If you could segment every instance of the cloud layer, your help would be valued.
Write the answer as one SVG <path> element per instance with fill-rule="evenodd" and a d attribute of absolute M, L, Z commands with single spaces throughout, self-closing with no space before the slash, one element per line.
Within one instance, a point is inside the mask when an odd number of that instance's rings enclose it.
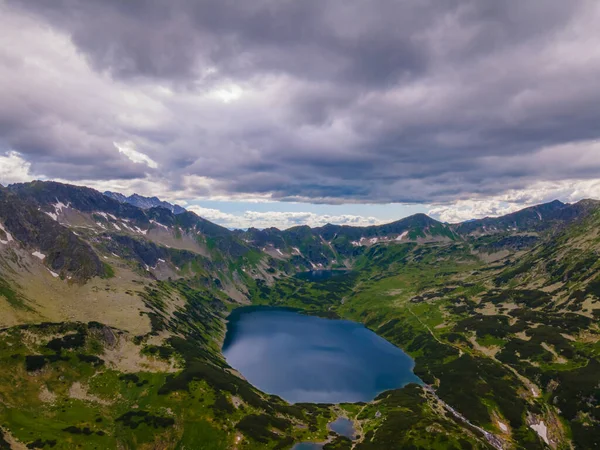
<path fill-rule="evenodd" d="M 250 198 L 334 203 L 357 202 L 442 203 L 494 200 L 511 192 L 532 192 L 539 183 L 572 185 L 596 179 L 600 169 L 600 81 L 600 4 L 594 0 L 534 0 L 526 2 L 428 1 L 290 1 L 254 0 L 246 2 L 186 0 L 125 2 L 118 0 L 0 0 L 0 156 L 21 171 L 50 178 L 120 185 L 155 187 L 171 197 L 184 191 L 187 198 Z M 6 167 L 0 168 L 2 183 L 15 177 Z"/>
<path fill-rule="evenodd" d="M 225 213 L 219 210 L 192 205 L 188 209 L 207 219 L 226 227 L 233 229 L 261 228 L 276 227 L 280 229 L 284 229 L 301 225 L 307 225 L 311 227 L 319 227 L 330 223 L 353 226 L 362 226 L 377 225 L 384 222 L 374 217 L 367 217 L 355 215 L 337 215 L 318 214 L 311 212 L 281 212 L 275 211 L 261 212 L 248 210 L 240 214 Z"/>

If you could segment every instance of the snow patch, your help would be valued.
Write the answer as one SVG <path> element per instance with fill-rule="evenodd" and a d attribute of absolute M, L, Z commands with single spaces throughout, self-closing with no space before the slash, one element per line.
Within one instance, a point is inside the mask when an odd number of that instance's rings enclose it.
<path fill-rule="evenodd" d="M 53 270 L 48 269 L 48 270 L 53 277 L 55 278 L 59 277 L 59 274 L 52 271 Z"/>
<path fill-rule="evenodd" d="M 40 259 L 40 260 L 44 260 L 46 256 L 47 255 L 45 255 L 38 251 L 34 251 L 33 253 L 32 251 L 32 255 Z"/>
<path fill-rule="evenodd" d="M 67 205 L 57 200 L 57 203 L 51 205 L 54 207 L 54 213 L 45 211 L 42 211 L 54 220 L 58 222 L 58 216 L 62 213 L 63 209 L 67 209 L 70 205 L 71 204 Z"/>
<path fill-rule="evenodd" d="M 11 234 L 6 230 L 2 224 L 0 224 L 0 230 L 1 230 L 5 233 L 6 237 L 6 240 L 4 240 L 0 239 L 0 243 L 3 244 L 7 244 L 12 241 L 13 241 L 13 238 Z"/>
<path fill-rule="evenodd" d="M 57 200 L 57 203 L 53 204 L 55 211 L 55 212 L 57 216 L 61 213 L 62 213 L 63 209 L 67 209 L 70 205 L 70 202 L 69 204 L 65 204 Z"/>
<path fill-rule="evenodd" d="M 543 421 L 538 422 L 540 423 L 530 425 L 530 428 L 534 430 L 546 444 L 550 444 L 547 433 L 547 428 Z"/>
<path fill-rule="evenodd" d="M 121 231 L 121 229 L 118 225 L 113 223 L 112 225 L 119 231 Z"/>
<path fill-rule="evenodd" d="M 300 252 L 299 248 L 295 247 L 292 247 L 295 252 L 297 252 L 297 254 L 302 255 L 301 250 Z"/>
<path fill-rule="evenodd" d="M 109 218 L 115 221 L 119 220 L 117 218 L 117 217 L 109 213 L 107 213 L 98 211 L 94 213 L 98 214 L 97 215 L 101 216 L 108 221 L 109 219 Z"/>
<path fill-rule="evenodd" d="M 372 244 L 374 244 L 378 242 L 378 238 L 376 237 L 374 238 L 372 238 L 368 241 Z"/>
<path fill-rule="evenodd" d="M 151 223 L 155 225 L 159 226 L 165 229 L 165 230 L 169 230 L 169 227 L 164 225 L 164 224 L 158 222 L 154 220 L 150 220 Z"/>
<path fill-rule="evenodd" d="M 135 231 L 137 231 L 139 233 L 146 235 L 148 231 L 149 230 L 143 230 L 136 226 L 135 227 Z"/>
<path fill-rule="evenodd" d="M 405 231 L 399 235 L 396 239 L 396 241 L 400 241 L 409 234 L 409 231 Z"/>
<path fill-rule="evenodd" d="M 276 247 L 276 250 L 279 254 L 283 256 L 283 253 L 279 250 L 281 249 L 277 249 Z"/>
<path fill-rule="evenodd" d="M 498 420 L 498 425 L 500 429 L 504 432 L 508 432 L 508 428 L 507 425 L 499 421 Z"/>
<path fill-rule="evenodd" d="M 58 221 L 58 215 L 55 213 L 53 213 L 44 211 L 42 211 L 46 214 L 53 219 L 53 220 Z"/>
<path fill-rule="evenodd" d="M 65 204 L 60 201 L 57 200 L 57 201 L 58 202 L 53 205 L 57 213 L 62 211 L 63 209 L 68 208 L 70 204 L 68 205 Z"/>

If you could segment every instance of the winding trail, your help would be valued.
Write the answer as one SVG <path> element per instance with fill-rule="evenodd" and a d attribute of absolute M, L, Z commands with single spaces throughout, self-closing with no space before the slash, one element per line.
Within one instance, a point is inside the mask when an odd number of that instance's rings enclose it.
<path fill-rule="evenodd" d="M 505 443 L 502 439 L 495 435 L 472 423 L 465 417 L 459 412 L 440 398 L 432 387 L 426 384 L 423 388 L 427 391 L 438 401 L 453 415 L 460 420 L 483 435 L 488 442 L 495 448 L 498 450 L 502 450 L 507 447 L 505 447 Z"/>
<path fill-rule="evenodd" d="M 499 450 L 506 448 L 505 443 L 502 439 L 495 435 L 472 423 L 464 416 L 459 412 L 440 398 L 431 385 L 424 385 L 424 389 L 428 391 L 434 398 L 442 404 L 444 408 L 457 418 L 472 428 L 481 433 L 492 446 Z M 413 312 L 411 308 L 407 304 L 407 309 L 417 320 L 422 326 L 428 330 L 431 335 L 438 343 L 446 345 L 451 345 L 462 352 L 460 348 L 448 343 L 440 341 L 430 327 L 426 324 Z M 510 369 L 516 372 L 511 367 Z"/>

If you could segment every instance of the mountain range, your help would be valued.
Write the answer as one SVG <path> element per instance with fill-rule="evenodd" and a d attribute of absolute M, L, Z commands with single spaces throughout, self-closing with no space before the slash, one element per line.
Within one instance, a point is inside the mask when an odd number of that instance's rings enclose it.
<path fill-rule="evenodd" d="M 186 211 L 183 207 L 169 203 L 170 202 L 162 201 L 156 197 L 147 197 L 136 194 L 135 193 L 129 196 L 114 192 L 109 191 L 105 191 L 103 195 L 114 199 L 121 203 L 127 203 L 142 209 L 150 209 L 154 207 L 161 207 L 169 210 L 175 214 L 180 214 Z"/>
<path fill-rule="evenodd" d="M 0 188 L 0 448 L 205 448 L 286 448 L 300 441 L 327 442 L 325 449 L 456 448 L 594 448 L 600 445 L 600 238 L 600 202 L 593 199 L 569 204 L 553 201 L 503 216 L 447 225 L 421 213 L 384 225 L 364 227 L 337 226 L 228 230 L 180 207 L 154 197 L 130 196 L 53 182 L 34 181 Z M 298 308 L 306 313 L 358 321 L 406 351 L 416 361 L 415 372 L 428 386 L 412 385 L 380 395 L 372 403 L 343 405 L 289 404 L 250 385 L 227 365 L 220 351 L 228 312 L 249 304 Z M 325 424 L 338 414 L 352 419 L 362 432 L 354 441 L 330 433 Z M 299 272 L 338 269 L 340 274 L 319 282 L 296 276 Z"/>

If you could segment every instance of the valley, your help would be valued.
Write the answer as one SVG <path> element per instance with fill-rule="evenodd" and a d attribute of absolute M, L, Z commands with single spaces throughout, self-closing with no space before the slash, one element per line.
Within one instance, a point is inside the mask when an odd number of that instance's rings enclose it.
<path fill-rule="evenodd" d="M 142 208 L 90 189 L 49 182 L 35 182 L 0 188 L 0 448 L 287 449 L 300 442 L 325 442 L 324 449 L 366 450 L 399 448 L 466 449 L 470 448 L 587 449 L 600 445 L 600 235 L 600 203 L 586 200 L 572 205 L 555 202 L 530 208 L 506 216 L 447 225 L 420 214 L 382 226 L 362 227 L 334 226 L 230 231 L 191 213 L 136 201 Z M 414 374 L 423 382 L 381 392 L 374 400 L 349 403 L 293 403 L 255 388 L 230 366 L 222 351 L 228 315 L 247 305 L 292 308 L 307 315 L 355 321 L 403 350 L 415 361 Z M 354 440 L 329 430 L 328 424 L 340 416 L 351 420 L 357 433 Z M 323 269 L 343 269 L 308 277 L 297 274 Z"/>

